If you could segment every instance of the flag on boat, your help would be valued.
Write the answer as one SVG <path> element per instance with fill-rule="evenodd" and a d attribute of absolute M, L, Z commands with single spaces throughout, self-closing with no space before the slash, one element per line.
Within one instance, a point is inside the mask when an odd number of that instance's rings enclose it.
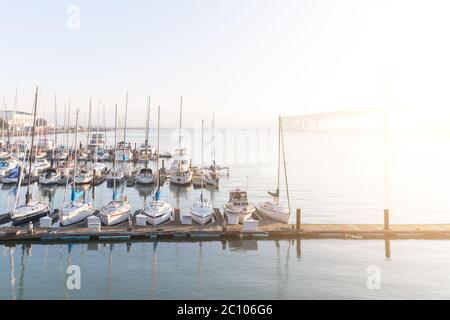
<path fill-rule="evenodd" d="M 278 187 L 275 193 L 268 191 L 268 194 L 275 198 L 279 198 L 279 192 L 280 194 Z"/>
<path fill-rule="evenodd" d="M 72 189 L 71 196 L 71 200 L 72 202 L 78 200 L 83 194 L 84 193 L 83 190 L 79 191 L 77 191 L 74 189 Z"/>
<path fill-rule="evenodd" d="M 120 197 L 119 192 L 115 191 L 113 193 L 113 201 L 119 201 L 120 199 Z"/>

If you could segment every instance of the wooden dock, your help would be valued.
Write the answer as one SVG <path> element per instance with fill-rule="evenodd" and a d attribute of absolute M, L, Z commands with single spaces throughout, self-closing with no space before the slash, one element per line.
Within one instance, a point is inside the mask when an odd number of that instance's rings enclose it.
<path fill-rule="evenodd" d="M 87 228 L 86 222 L 71 227 L 41 228 L 37 225 L 30 233 L 28 226 L 14 227 L 8 226 L 0 227 L 0 243 L 17 242 L 50 243 L 99 241 L 154 241 L 158 239 L 164 240 L 185 241 L 228 239 L 344 239 L 352 240 L 373 239 L 450 239 L 450 224 L 406 224 L 390 225 L 387 231 L 384 224 L 302 224 L 298 230 L 295 225 L 280 223 L 269 219 L 260 213 L 255 214 L 254 218 L 259 220 L 259 227 L 257 232 L 243 232 L 243 225 L 226 225 L 226 220 L 219 209 L 214 209 L 214 218 L 211 224 L 203 226 L 194 223 L 190 225 L 182 225 L 178 214 L 174 222 L 169 222 L 159 226 L 137 226 L 134 218 L 131 230 L 128 226 L 128 222 L 112 227 L 102 226 L 100 232 L 93 231 Z"/>

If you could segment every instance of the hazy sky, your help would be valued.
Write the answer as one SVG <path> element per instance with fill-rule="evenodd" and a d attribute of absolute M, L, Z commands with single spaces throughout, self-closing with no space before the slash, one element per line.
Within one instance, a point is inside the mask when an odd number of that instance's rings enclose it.
<path fill-rule="evenodd" d="M 19 106 L 30 111 L 34 85 L 42 85 L 42 104 L 47 116 L 53 112 L 53 93 L 57 93 L 60 108 L 71 97 L 72 103 L 87 111 L 90 96 L 105 103 L 108 111 L 108 121 L 112 121 L 113 105 L 116 101 L 123 112 L 126 90 L 130 95 L 129 125 L 143 125 L 146 96 L 153 97 L 153 112 L 158 103 L 163 106 L 163 126 L 176 126 L 180 94 L 184 96 L 185 124 L 189 127 L 194 119 L 208 118 L 215 112 L 218 124 L 224 126 L 273 123 L 277 114 L 288 115 L 350 108 L 381 107 L 385 102 L 396 107 L 442 111 L 447 117 L 450 104 L 450 44 L 448 40 L 450 5 L 448 1 L 376 0 L 372 1 L 356 0 L 291 0 L 176 0 L 154 1 L 19 1 L 0 0 L 0 96 L 4 96 L 9 109 L 13 106 L 15 88 L 19 87 Z M 73 29 L 74 11 L 67 11 L 72 4 L 80 7 L 80 29 Z M 86 111 L 81 117 L 86 120 Z"/>

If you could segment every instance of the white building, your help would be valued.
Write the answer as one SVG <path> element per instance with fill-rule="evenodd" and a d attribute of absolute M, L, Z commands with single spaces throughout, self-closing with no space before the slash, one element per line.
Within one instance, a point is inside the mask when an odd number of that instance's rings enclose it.
<path fill-rule="evenodd" d="M 19 111 L 6 111 L 6 118 L 10 127 L 28 127 L 32 125 L 33 121 L 33 115 L 30 113 Z M 0 115 L 4 115 L 4 113 L 0 112 Z"/>

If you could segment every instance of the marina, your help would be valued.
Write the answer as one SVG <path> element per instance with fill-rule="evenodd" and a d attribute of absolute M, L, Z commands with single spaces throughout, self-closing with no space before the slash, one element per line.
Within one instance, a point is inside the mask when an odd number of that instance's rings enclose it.
<path fill-rule="evenodd" d="M 58 304 L 41 300 L 98 300 L 90 305 L 105 318 L 108 312 L 145 310 L 162 312 L 166 318 L 260 318 L 309 313 L 298 299 L 313 300 L 311 311 L 327 311 L 335 317 L 340 312 L 335 301 L 326 306 L 323 300 L 362 299 L 450 299 L 450 94 L 450 47 L 445 40 L 450 29 L 449 1 L 304 1 L 74 1 L 42 1 L 38 7 L 23 1 L 2 1 L 2 49 L 0 89 L 0 300 L 39 300 L 26 310 L 54 312 Z M 74 311 L 87 315 L 92 310 L 63 303 L 62 315 Z M 414 301 L 409 309 L 400 303 L 401 310 L 417 314 Z M 134 308 L 132 300 L 147 300 Z"/>

